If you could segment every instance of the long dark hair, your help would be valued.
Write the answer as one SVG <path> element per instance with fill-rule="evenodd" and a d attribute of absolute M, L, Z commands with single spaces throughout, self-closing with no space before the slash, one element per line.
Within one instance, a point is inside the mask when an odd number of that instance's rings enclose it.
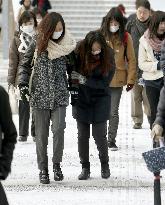
<path fill-rule="evenodd" d="M 160 22 L 164 22 L 165 20 L 165 12 L 161 11 L 155 11 L 151 17 L 150 23 L 149 26 L 150 38 L 154 38 L 152 37 L 157 36 L 157 32 Z"/>
<path fill-rule="evenodd" d="M 122 43 L 124 39 L 125 28 L 124 24 L 124 20 L 123 16 L 121 12 L 118 7 L 114 7 L 110 9 L 110 10 L 105 17 L 103 17 L 100 30 L 105 37 L 108 41 L 111 37 L 113 33 L 111 32 L 110 31 L 110 21 L 115 20 L 119 23 L 119 30 L 117 32 Z"/>
<path fill-rule="evenodd" d="M 62 17 L 59 13 L 53 12 L 47 14 L 46 15 L 43 19 L 39 25 L 38 30 L 37 46 L 38 50 L 38 54 L 40 54 L 47 49 L 49 38 L 50 40 L 52 36 L 59 21 L 60 23 L 61 21 L 63 28 L 63 32 L 61 36 L 56 42 L 60 42 L 63 38 L 65 34 L 65 25 L 64 21 Z"/>
<path fill-rule="evenodd" d="M 111 59 L 109 48 L 103 35 L 100 31 L 90 31 L 86 36 L 84 40 L 81 41 L 78 47 L 78 55 L 80 59 L 81 64 L 80 67 L 80 72 L 83 74 L 90 74 L 93 69 L 93 66 L 91 62 L 92 62 L 93 56 L 91 52 L 92 52 L 92 45 L 96 42 L 98 42 L 101 46 L 100 60 L 101 70 L 103 74 L 105 74 L 110 70 L 111 64 L 110 65 L 111 60 L 110 57 Z"/>

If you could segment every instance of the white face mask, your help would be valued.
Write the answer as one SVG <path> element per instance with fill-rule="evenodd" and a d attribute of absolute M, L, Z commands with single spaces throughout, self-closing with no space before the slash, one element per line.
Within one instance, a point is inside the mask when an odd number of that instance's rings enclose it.
<path fill-rule="evenodd" d="M 29 33 L 27 34 L 33 33 L 34 29 L 34 25 L 27 25 L 25 26 L 26 25 L 20 27 L 21 31 L 25 32 L 23 33 Z"/>
<path fill-rule="evenodd" d="M 101 50 L 98 50 L 93 52 L 92 50 L 92 54 L 94 55 L 97 55 L 101 53 Z"/>
<path fill-rule="evenodd" d="M 119 30 L 119 26 L 110 26 L 110 32 L 114 33 L 118 31 Z"/>
<path fill-rule="evenodd" d="M 64 31 L 59 31 L 61 32 L 54 32 L 52 38 L 55 39 L 59 39 L 61 36 L 63 32 Z"/>

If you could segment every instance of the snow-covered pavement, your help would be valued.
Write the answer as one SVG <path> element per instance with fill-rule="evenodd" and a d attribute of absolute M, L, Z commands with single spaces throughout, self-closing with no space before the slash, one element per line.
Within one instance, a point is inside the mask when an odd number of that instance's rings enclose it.
<path fill-rule="evenodd" d="M 67 119 L 66 117 L 67 126 L 65 134 L 65 146 L 62 167 L 65 179 L 61 182 L 55 182 L 53 179 L 52 164 L 51 160 L 52 152 L 52 135 L 50 131 L 48 151 L 49 151 L 49 172 L 51 181 L 50 185 L 42 185 L 39 183 L 36 159 L 35 144 L 30 136 L 27 143 L 17 143 L 12 166 L 12 173 L 7 180 L 3 183 L 5 187 L 10 204 L 11 205 L 67 205 L 97 205 L 139 205 L 137 204 L 149 205 L 153 204 L 153 176 L 147 169 L 145 164 L 142 158 L 141 153 L 151 148 L 151 142 L 149 128 L 146 118 L 144 119 L 143 129 L 139 130 L 132 129 L 132 124 L 130 114 L 130 93 L 123 92 L 120 109 L 120 123 L 118 132 L 117 143 L 120 149 L 116 152 L 109 151 L 110 160 L 111 176 L 108 180 L 102 179 L 100 175 L 100 164 L 96 147 L 93 139 L 91 136 L 90 146 L 91 178 L 86 181 L 78 181 L 77 177 L 81 170 L 81 166 L 79 162 L 77 147 L 77 136 L 76 123 L 71 114 L 71 107 L 69 106 L 67 110 Z M 162 177 L 162 204 L 165 204 L 165 181 Z M 13 116 L 15 123 L 18 129 L 18 115 Z M 165 175 L 164 171 L 161 176 Z"/>

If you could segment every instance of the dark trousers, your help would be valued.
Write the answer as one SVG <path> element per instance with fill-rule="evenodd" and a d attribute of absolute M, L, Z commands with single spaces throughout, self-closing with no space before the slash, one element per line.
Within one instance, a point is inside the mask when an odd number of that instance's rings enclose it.
<path fill-rule="evenodd" d="M 77 121 L 78 135 L 78 148 L 80 160 L 80 164 L 81 163 L 83 168 L 89 168 L 89 147 L 90 129 L 90 124 L 85 123 Z M 99 158 L 101 163 L 108 163 L 109 159 L 108 154 L 108 147 L 106 133 L 107 135 L 107 126 L 106 122 L 102 122 L 104 123 L 100 123 L 92 124 L 92 134 L 93 136 L 99 152 Z"/>
<path fill-rule="evenodd" d="M 19 136 L 28 136 L 29 134 L 29 123 L 30 113 L 30 109 L 29 102 L 23 102 L 21 99 L 19 102 Z"/>
<path fill-rule="evenodd" d="M 151 114 L 150 125 L 150 129 L 152 129 L 152 126 L 156 118 L 157 108 L 159 100 L 160 92 L 161 89 L 155 88 L 156 87 L 146 86 L 146 92 L 147 96 L 150 106 Z"/>
<path fill-rule="evenodd" d="M 7 199 L 5 192 L 1 183 L 0 181 L 0 205 L 9 205 Z"/>
<path fill-rule="evenodd" d="M 52 160 L 53 164 L 58 163 L 60 163 L 62 160 L 64 145 L 64 132 L 66 125 L 65 121 L 66 111 L 66 107 L 60 107 L 54 110 L 47 110 L 35 109 L 33 110 L 35 123 L 36 139 L 36 146 L 37 158 L 38 166 L 39 170 L 48 169 L 48 164 L 47 147 L 48 143 L 49 129 L 50 121 L 51 119 L 52 123 L 51 129 L 53 133 L 53 156 Z"/>
<path fill-rule="evenodd" d="M 109 120 L 108 135 L 108 140 L 109 142 L 113 142 L 116 143 L 116 139 L 118 127 L 119 121 L 119 109 L 120 101 L 122 93 L 123 87 L 111 87 L 111 99 L 110 116 Z"/>

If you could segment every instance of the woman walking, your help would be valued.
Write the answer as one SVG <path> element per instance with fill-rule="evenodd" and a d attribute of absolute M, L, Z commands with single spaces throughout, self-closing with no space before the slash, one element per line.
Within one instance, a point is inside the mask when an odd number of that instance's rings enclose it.
<path fill-rule="evenodd" d="M 111 93 L 109 87 L 109 83 L 111 82 L 114 72 L 115 67 L 114 60 L 114 55 L 112 49 L 107 46 L 104 36 L 98 31 L 91 31 L 86 35 L 85 39 L 81 41 L 77 47 L 76 51 L 76 71 L 72 72 L 71 76 L 72 80 L 72 88 L 78 86 L 78 95 L 76 94 L 72 96 L 73 113 L 73 117 L 77 120 L 78 136 L 78 147 L 80 162 L 82 165 L 82 171 L 78 178 L 80 180 L 87 180 L 90 176 L 89 146 L 90 129 L 90 125 L 92 125 L 92 133 L 99 152 L 99 156 L 101 164 L 101 174 L 102 178 L 108 178 L 110 175 L 108 149 L 106 134 L 107 134 L 106 129 L 106 123 L 109 118 L 109 106 L 111 97 Z M 73 103 L 73 99 L 75 100 Z"/>
<path fill-rule="evenodd" d="M 40 23 L 38 29 L 38 33 L 37 40 L 32 42 L 28 49 L 20 66 L 19 79 L 19 86 L 23 98 L 29 95 L 29 81 L 32 70 L 31 71 L 33 57 L 37 52 L 37 56 L 33 70 L 30 100 L 30 104 L 33 110 L 35 123 L 36 139 L 36 147 L 38 167 L 40 171 L 39 177 L 41 183 L 46 184 L 50 183 L 48 171 L 48 161 L 47 150 L 49 130 L 50 121 L 52 121 L 53 143 L 53 159 L 52 157 L 54 176 L 54 180 L 59 181 L 63 180 L 63 174 L 61 170 L 60 164 L 62 160 L 64 145 L 64 132 L 66 125 L 65 121 L 66 107 L 69 102 L 69 95 L 67 87 L 67 77 L 66 72 L 69 67 L 70 69 L 70 63 L 68 56 L 75 48 L 76 42 L 65 28 L 65 24 L 61 15 L 55 12 L 53 12 L 46 15 Z"/>
<path fill-rule="evenodd" d="M 18 78 L 19 66 L 29 45 L 33 38 L 35 38 L 36 32 L 37 23 L 35 15 L 30 11 L 24 11 L 19 20 L 19 31 L 15 33 L 14 37 L 11 43 L 11 45 L 9 51 L 9 60 L 8 79 L 9 89 L 11 89 L 16 91 L 18 84 Z M 29 128 L 30 108 L 29 103 L 30 102 L 26 101 L 19 100 L 19 136 L 18 141 L 22 142 L 27 141 L 27 138 L 29 134 Z M 33 128 L 33 133 L 35 133 L 34 128 Z M 34 127 L 34 123 L 33 121 L 32 128 L 33 126 Z M 35 134 L 32 136 L 35 137 Z"/>
<path fill-rule="evenodd" d="M 162 43 L 165 38 L 165 12 L 161 11 L 156 11 L 152 16 L 150 21 L 149 28 L 140 39 L 139 52 L 139 60 L 138 58 L 139 67 L 143 72 L 142 76 L 145 82 L 146 92 L 149 103 L 150 104 L 151 112 L 150 129 L 152 129 L 152 126 L 155 120 L 157 111 L 157 107 L 159 100 L 160 92 L 164 84 L 163 76 L 163 72 L 160 66 L 160 62 L 161 50 Z"/>
<path fill-rule="evenodd" d="M 102 33 L 106 39 L 108 46 L 112 48 L 114 50 L 115 56 L 116 70 L 113 78 L 110 84 L 109 85 L 111 89 L 111 101 L 110 106 L 111 106 L 109 118 L 108 142 L 108 147 L 113 151 L 119 150 L 116 144 L 116 138 L 119 121 L 119 113 L 118 113 L 121 96 L 122 94 L 123 86 L 127 85 L 126 91 L 130 91 L 133 87 L 136 79 L 136 63 L 133 45 L 132 39 L 129 33 L 126 32 L 124 27 L 125 27 L 122 13 L 120 11 L 118 8 L 112 8 L 103 19 L 102 24 L 100 29 Z"/>

